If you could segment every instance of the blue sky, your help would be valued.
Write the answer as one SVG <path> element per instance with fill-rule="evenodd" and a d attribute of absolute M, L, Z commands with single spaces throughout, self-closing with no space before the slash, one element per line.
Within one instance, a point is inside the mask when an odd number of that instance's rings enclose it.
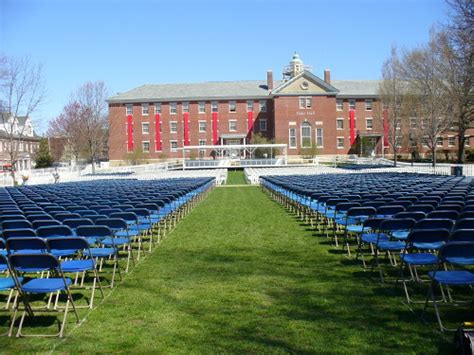
<path fill-rule="evenodd" d="M 396 43 L 400 47 L 412 47 L 427 41 L 430 28 L 433 24 L 446 21 L 447 7 L 444 0 L 279 0 L 163 1 L 141 0 L 127 1 L 109 0 L 0 0 L 0 52 L 10 56 L 28 56 L 34 61 L 43 63 L 47 92 L 47 98 L 34 118 L 39 131 L 46 129 L 48 121 L 59 114 L 72 92 L 86 81 L 104 80 L 110 93 L 123 92 L 146 83 L 162 83 L 265 79 L 266 71 L 272 68 L 275 79 L 281 79 L 281 68 L 288 63 L 294 51 L 298 51 L 305 63 L 311 66 L 315 75 L 322 76 L 324 68 L 329 68 L 333 79 L 378 79 L 383 61 L 389 54 L 391 45 Z"/>

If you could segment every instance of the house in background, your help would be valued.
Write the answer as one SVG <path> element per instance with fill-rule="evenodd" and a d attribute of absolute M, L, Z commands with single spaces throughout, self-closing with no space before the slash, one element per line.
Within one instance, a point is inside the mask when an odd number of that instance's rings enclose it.
<path fill-rule="evenodd" d="M 41 137 L 35 133 L 30 117 L 24 116 L 15 116 L 9 113 L 3 112 L 0 115 L 0 157 L 1 171 L 12 167 L 12 156 L 16 162 L 16 163 L 14 168 L 18 171 L 27 170 L 34 168 L 34 155 L 38 148 Z"/>

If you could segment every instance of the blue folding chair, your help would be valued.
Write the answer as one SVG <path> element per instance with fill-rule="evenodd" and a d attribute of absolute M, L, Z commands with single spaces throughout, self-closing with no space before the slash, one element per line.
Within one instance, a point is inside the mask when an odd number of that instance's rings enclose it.
<path fill-rule="evenodd" d="M 440 313 L 438 301 L 436 300 L 435 287 L 440 285 L 441 295 L 443 299 L 443 304 L 455 303 L 456 305 L 460 305 L 460 302 L 453 302 L 450 290 L 454 287 L 466 287 L 471 289 L 471 295 L 474 284 L 474 273 L 467 268 L 474 265 L 474 242 L 450 242 L 442 247 L 439 251 L 437 264 L 435 269 L 427 274 L 432 281 L 426 300 L 423 312 L 425 314 L 430 301 L 434 307 L 437 320 L 441 331 L 450 330 L 456 330 L 447 328 L 443 325 Z M 467 301 L 468 309 L 472 310 L 474 298 Z M 444 287 L 447 291 L 447 297 L 443 289 Z M 452 269 L 446 268 L 448 264 Z"/>
<path fill-rule="evenodd" d="M 76 318 L 77 323 L 79 323 L 79 319 L 69 287 L 72 283 L 71 279 L 65 277 L 61 267 L 60 263 L 56 257 L 47 253 L 42 254 L 13 254 L 9 256 L 9 261 L 13 272 L 13 276 L 16 280 L 15 282 L 19 290 L 21 300 L 24 305 L 17 332 L 15 337 L 34 336 L 56 336 L 63 337 L 69 307 L 71 306 Z M 27 335 L 22 332 L 24 321 L 27 315 L 33 317 L 39 312 L 64 312 L 63 320 L 59 322 L 59 332 L 55 334 L 41 334 Z M 56 298 L 55 307 L 39 308 L 33 309 L 30 303 L 31 295 L 35 294 L 50 294 Z M 37 277 L 23 283 L 19 282 L 19 275 L 28 269 L 40 269 L 47 270 L 56 277 L 47 278 Z M 66 304 L 64 308 L 57 307 L 60 297 L 60 293 L 64 293 L 67 298 Z M 21 302 L 17 302 L 14 312 L 12 322 L 12 328 L 16 321 L 17 313 L 21 310 L 19 306 Z"/>

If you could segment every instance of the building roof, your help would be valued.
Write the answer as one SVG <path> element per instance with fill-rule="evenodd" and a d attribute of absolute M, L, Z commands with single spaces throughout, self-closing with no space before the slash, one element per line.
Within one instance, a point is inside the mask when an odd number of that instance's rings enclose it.
<path fill-rule="evenodd" d="M 168 84 L 146 84 L 126 92 L 110 97 L 107 101 L 110 103 L 120 103 L 174 101 L 191 101 L 219 99 L 262 99 L 270 97 L 271 93 L 268 89 L 266 81 L 224 81 L 222 82 L 186 83 Z M 376 97 L 379 81 L 373 80 L 333 80 L 330 85 L 339 90 L 337 97 Z M 283 81 L 274 81 L 274 87 L 275 89 L 284 83 Z"/>

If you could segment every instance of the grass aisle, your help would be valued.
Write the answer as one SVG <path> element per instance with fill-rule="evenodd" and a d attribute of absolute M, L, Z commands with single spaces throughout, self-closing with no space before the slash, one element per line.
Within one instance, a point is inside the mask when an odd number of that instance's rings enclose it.
<path fill-rule="evenodd" d="M 2 351 L 9 352 L 54 350 L 61 352 L 113 352 L 204 353 L 285 353 L 289 352 L 306 353 L 384 353 L 417 352 L 428 353 L 445 352 L 451 338 L 434 331 L 434 322 L 430 327 L 424 324 L 402 304 L 397 292 L 389 285 L 382 285 L 369 279 L 361 269 L 343 256 L 332 252 L 332 248 L 301 225 L 282 208 L 273 202 L 256 187 L 237 188 L 215 189 L 208 199 L 195 209 L 156 250 L 135 268 L 106 301 L 90 314 L 85 323 L 71 333 L 72 323 L 66 328 L 66 340 L 22 339 L 2 339 Z"/>

